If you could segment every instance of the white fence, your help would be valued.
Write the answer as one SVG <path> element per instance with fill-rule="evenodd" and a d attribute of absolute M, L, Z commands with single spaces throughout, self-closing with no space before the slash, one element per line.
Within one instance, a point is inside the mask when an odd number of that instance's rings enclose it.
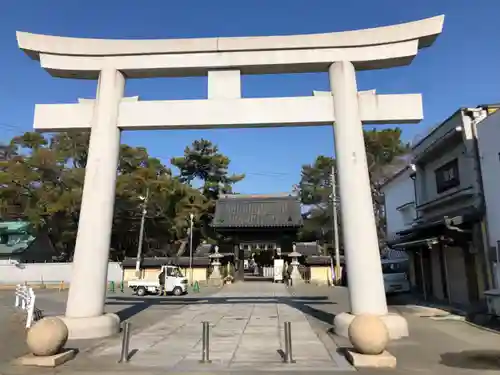
<path fill-rule="evenodd" d="M 274 277 L 274 267 L 262 267 L 261 270 L 261 274 L 263 277 L 272 278 Z"/>
<path fill-rule="evenodd" d="M 30 328 L 33 322 L 38 320 L 42 318 L 42 311 L 36 308 L 35 302 L 36 300 L 36 296 L 32 288 L 25 285 L 20 285 L 20 284 L 16 286 L 15 295 L 15 307 L 24 311 L 26 311 L 27 315 L 26 320 L 26 328 Z"/>
<path fill-rule="evenodd" d="M 72 269 L 73 263 L 20 263 L 18 264 L 0 264 L 0 284 L 6 284 L 10 285 L 27 283 L 48 284 L 53 284 L 62 282 L 67 283 L 71 283 Z M 108 281 L 120 282 L 123 278 L 123 271 L 119 262 L 110 262 L 108 265 Z"/>

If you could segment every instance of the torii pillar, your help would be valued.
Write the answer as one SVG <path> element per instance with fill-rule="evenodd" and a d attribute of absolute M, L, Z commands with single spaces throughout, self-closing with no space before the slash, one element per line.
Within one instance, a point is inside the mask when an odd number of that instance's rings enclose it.
<path fill-rule="evenodd" d="M 356 315 L 366 314 L 379 315 L 386 324 L 392 339 L 408 336 L 408 328 L 406 320 L 398 314 L 388 314 L 375 216 L 374 212 L 362 124 L 360 119 L 359 96 L 357 88 L 355 68 L 350 61 L 339 61 L 329 67 L 329 76 L 336 120 L 334 125 L 335 139 L 335 152 L 339 177 L 340 197 L 347 197 L 342 201 L 341 218 L 348 278 L 348 283 L 351 311 L 336 315 L 334 321 L 335 333 L 348 338 L 348 327 Z"/>
<path fill-rule="evenodd" d="M 103 302 L 106 294 L 108 265 L 113 219 L 117 169 L 120 147 L 120 130 L 116 125 L 118 121 L 119 105 L 122 100 L 125 87 L 125 76 L 116 69 L 110 68 L 101 70 L 99 76 L 91 123 L 91 132 L 77 236 L 74 254 L 72 275 L 65 315 L 63 319 L 72 332 L 72 338 L 105 337 L 116 333 L 121 319 L 115 314 L 105 314 Z"/>

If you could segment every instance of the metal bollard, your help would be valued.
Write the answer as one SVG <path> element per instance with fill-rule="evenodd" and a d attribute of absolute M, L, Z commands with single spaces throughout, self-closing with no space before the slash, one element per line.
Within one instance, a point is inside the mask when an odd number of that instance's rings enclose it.
<path fill-rule="evenodd" d="M 129 354 L 130 332 L 130 322 L 126 321 L 123 324 L 123 331 L 122 342 L 121 355 L 120 359 L 117 363 L 122 363 L 130 361 L 129 360 Z"/>
<path fill-rule="evenodd" d="M 285 350 L 284 363 L 295 363 L 295 360 L 293 360 L 292 346 L 291 329 L 291 322 L 286 321 L 284 324 L 284 330 Z"/>
<path fill-rule="evenodd" d="M 203 329 L 202 330 L 202 358 L 199 363 L 211 363 L 209 352 L 210 352 L 210 347 L 209 343 L 210 331 L 209 322 L 205 321 L 202 324 Z"/>

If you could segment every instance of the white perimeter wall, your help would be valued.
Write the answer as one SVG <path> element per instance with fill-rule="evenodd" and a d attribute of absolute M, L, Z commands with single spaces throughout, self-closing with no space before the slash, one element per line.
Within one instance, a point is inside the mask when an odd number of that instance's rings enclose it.
<path fill-rule="evenodd" d="M 32 283 L 41 283 L 42 281 L 47 284 L 52 283 L 59 283 L 62 281 L 66 283 L 70 283 L 72 274 L 72 263 L 28 263 L 19 265 L 9 264 L 0 264 L 0 284 L 16 284 L 25 282 Z M 122 269 L 120 263 L 114 262 L 110 262 L 108 265 L 108 281 L 113 281 L 118 282 L 122 280 Z"/>

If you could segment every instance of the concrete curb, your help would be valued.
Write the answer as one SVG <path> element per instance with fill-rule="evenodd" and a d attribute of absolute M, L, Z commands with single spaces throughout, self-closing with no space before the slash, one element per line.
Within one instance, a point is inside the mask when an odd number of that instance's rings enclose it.
<path fill-rule="evenodd" d="M 500 335 L 500 332 L 496 330 L 486 327 L 482 326 L 466 320 L 463 320 L 463 322 L 475 328 L 491 333 L 498 335 Z"/>

